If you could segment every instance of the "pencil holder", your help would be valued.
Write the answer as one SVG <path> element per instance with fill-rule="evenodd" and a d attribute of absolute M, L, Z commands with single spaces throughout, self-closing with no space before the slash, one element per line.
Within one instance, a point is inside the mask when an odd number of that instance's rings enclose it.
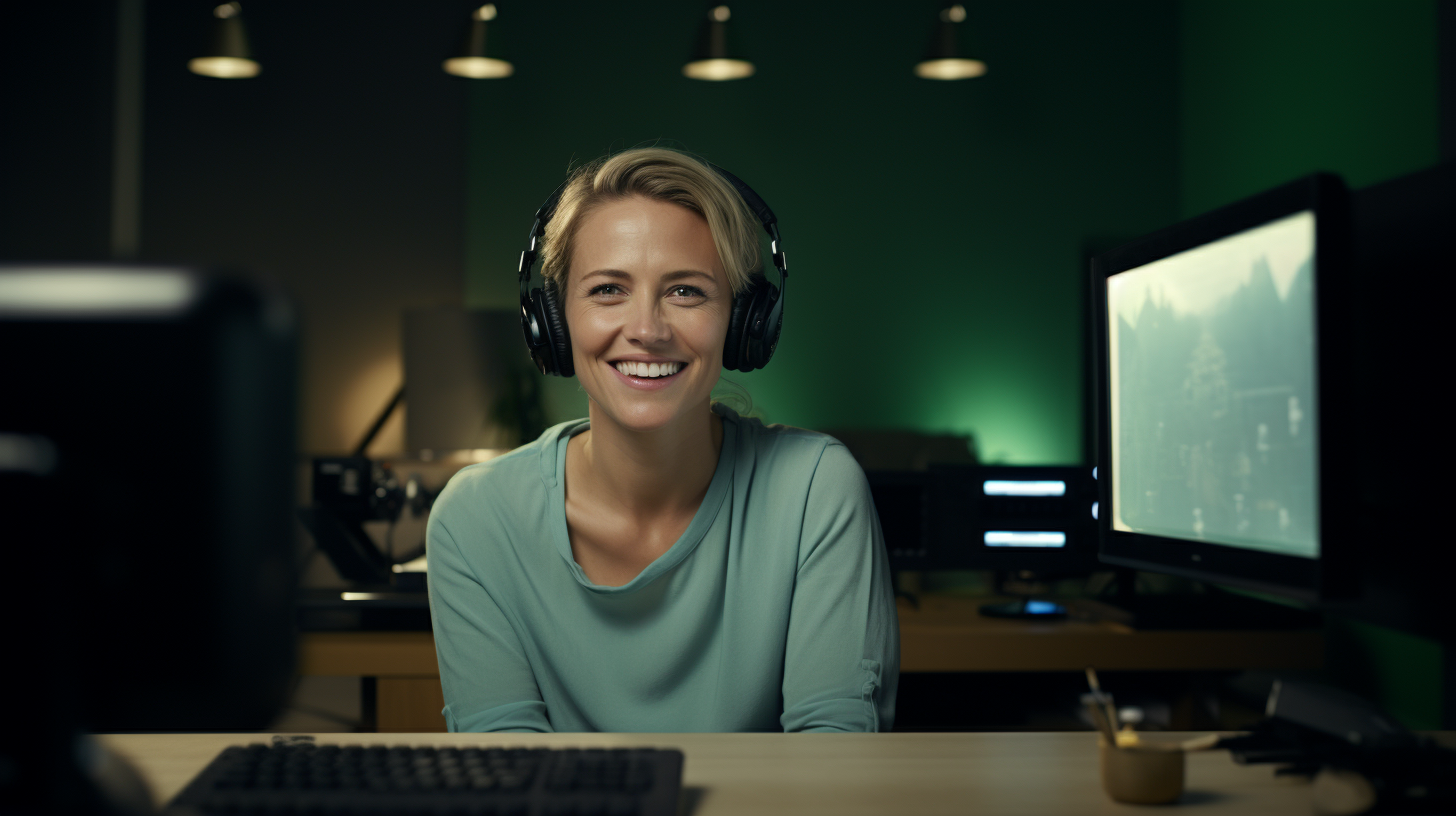
<path fill-rule="evenodd" d="M 1180 747 L 1146 744 L 1124 747 L 1111 746 L 1099 736 L 1101 778 L 1104 791 L 1115 801 L 1132 804 L 1165 804 L 1175 800 L 1183 793 L 1185 776 L 1185 753 Z"/>

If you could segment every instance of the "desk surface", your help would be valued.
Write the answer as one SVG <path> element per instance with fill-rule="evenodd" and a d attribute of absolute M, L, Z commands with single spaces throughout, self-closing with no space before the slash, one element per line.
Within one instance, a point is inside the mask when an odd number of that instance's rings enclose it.
<path fill-rule="evenodd" d="M 1149 808 L 1112 803 L 1100 790 L 1096 736 L 1090 733 L 893 733 L 889 734 L 475 734 L 317 735 L 318 744 L 400 744 L 534 746 L 651 746 L 680 748 L 686 754 L 684 813 L 699 816 L 731 814 L 907 814 L 1149 814 Z M 1282 814 L 1311 812 L 1309 784 L 1275 778 L 1271 766 L 1238 766 L 1226 752 L 1212 751 L 1188 755 L 1187 786 L 1179 811 L 1192 814 Z M 101 740 L 133 761 L 149 781 L 159 802 L 168 801 L 225 746 L 267 740 L 261 735 L 185 734 L 177 735 L 105 735 Z"/>

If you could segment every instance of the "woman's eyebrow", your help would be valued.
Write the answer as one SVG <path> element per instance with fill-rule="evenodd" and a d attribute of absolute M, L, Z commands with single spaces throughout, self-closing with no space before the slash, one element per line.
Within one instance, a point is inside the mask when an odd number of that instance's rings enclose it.
<path fill-rule="evenodd" d="M 681 270 L 665 274 L 662 278 L 666 281 L 675 281 L 687 278 L 702 278 L 711 283 L 715 282 L 713 276 L 705 272 L 694 270 Z"/>
<path fill-rule="evenodd" d="M 664 274 L 662 279 L 668 282 L 680 280 L 686 278 L 701 278 L 711 283 L 715 281 L 712 275 L 698 270 L 680 270 Z M 626 271 L 614 269 L 603 269 L 588 273 L 582 277 L 583 282 L 596 277 L 603 277 L 616 280 L 632 280 L 632 275 Z"/>
<path fill-rule="evenodd" d="M 605 277 L 613 279 L 630 280 L 631 275 L 625 271 L 613 269 L 598 270 L 585 274 L 582 279 L 583 281 L 595 277 Z"/>

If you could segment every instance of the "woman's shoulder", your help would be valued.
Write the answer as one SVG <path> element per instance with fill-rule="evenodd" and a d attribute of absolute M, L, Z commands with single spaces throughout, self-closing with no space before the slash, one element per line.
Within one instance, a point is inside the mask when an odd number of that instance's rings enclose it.
<path fill-rule="evenodd" d="M 758 418 L 740 416 L 730 408 L 715 403 L 714 410 L 737 429 L 739 456 L 750 455 L 758 462 L 771 463 L 778 468 L 797 464 L 813 471 L 824 469 L 840 470 L 848 469 L 856 473 L 862 472 L 846 446 L 830 435 L 817 431 L 784 424 L 765 424 Z"/>
<path fill-rule="evenodd" d="M 450 514 L 462 506 L 478 506 L 484 499 L 496 507 L 544 496 L 556 480 L 556 470 L 558 443 L 585 420 L 575 420 L 550 427 L 536 439 L 504 453 L 463 468 L 452 476 L 437 498 L 431 511 L 432 515 Z"/>

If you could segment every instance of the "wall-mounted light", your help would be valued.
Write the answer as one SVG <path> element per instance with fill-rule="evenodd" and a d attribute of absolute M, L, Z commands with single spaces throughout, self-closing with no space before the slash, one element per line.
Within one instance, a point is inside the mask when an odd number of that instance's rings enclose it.
<path fill-rule="evenodd" d="M 743 57 L 742 52 L 736 46 L 736 39 L 730 40 L 728 21 L 732 15 L 728 5 L 718 5 L 709 9 L 700 29 L 697 43 L 691 58 L 682 68 L 684 76 L 695 79 L 717 81 L 745 78 L 755 73 L 755 66 Z"/>
<path fill-rule="evenodd" d="M 504 78 L 512 75 L 514 71 L 513 64 L 502 58 L 498 35 L 493 39 L 488 36 L 488 24 L 496 19 L 498 12 L 494 3 L 487 3 L 474 10 L 471 14 L 464 34 L 454 56 L 444 61 L 443 67 L 446 72 L 458 76 L 476 79 Z"/>
<path fill-rule="evenodd" d="M 188 67 L 191 72 L 204 76 L 227 79 L 255 77 L 260 71 L 260 64 L 252 59 L 247 37 L 241 17 L 241 5 L 237 2 L 228 2 L 217 6 L 213 10 L 214 19 L 211 45 L 205 55 L 189 60 Z"/>
<path fill-rule="evenodd" d="M 963 57 L 959 45 L 958 27 L 966 18 L 966 10 L 962 4 L 946 5 L 939 13 L 925 57 L 915 67 L 916 76 L 927 79 L 952 80 L 978 77 L 986 73 L 987 67 L 983 61 Z"/>

